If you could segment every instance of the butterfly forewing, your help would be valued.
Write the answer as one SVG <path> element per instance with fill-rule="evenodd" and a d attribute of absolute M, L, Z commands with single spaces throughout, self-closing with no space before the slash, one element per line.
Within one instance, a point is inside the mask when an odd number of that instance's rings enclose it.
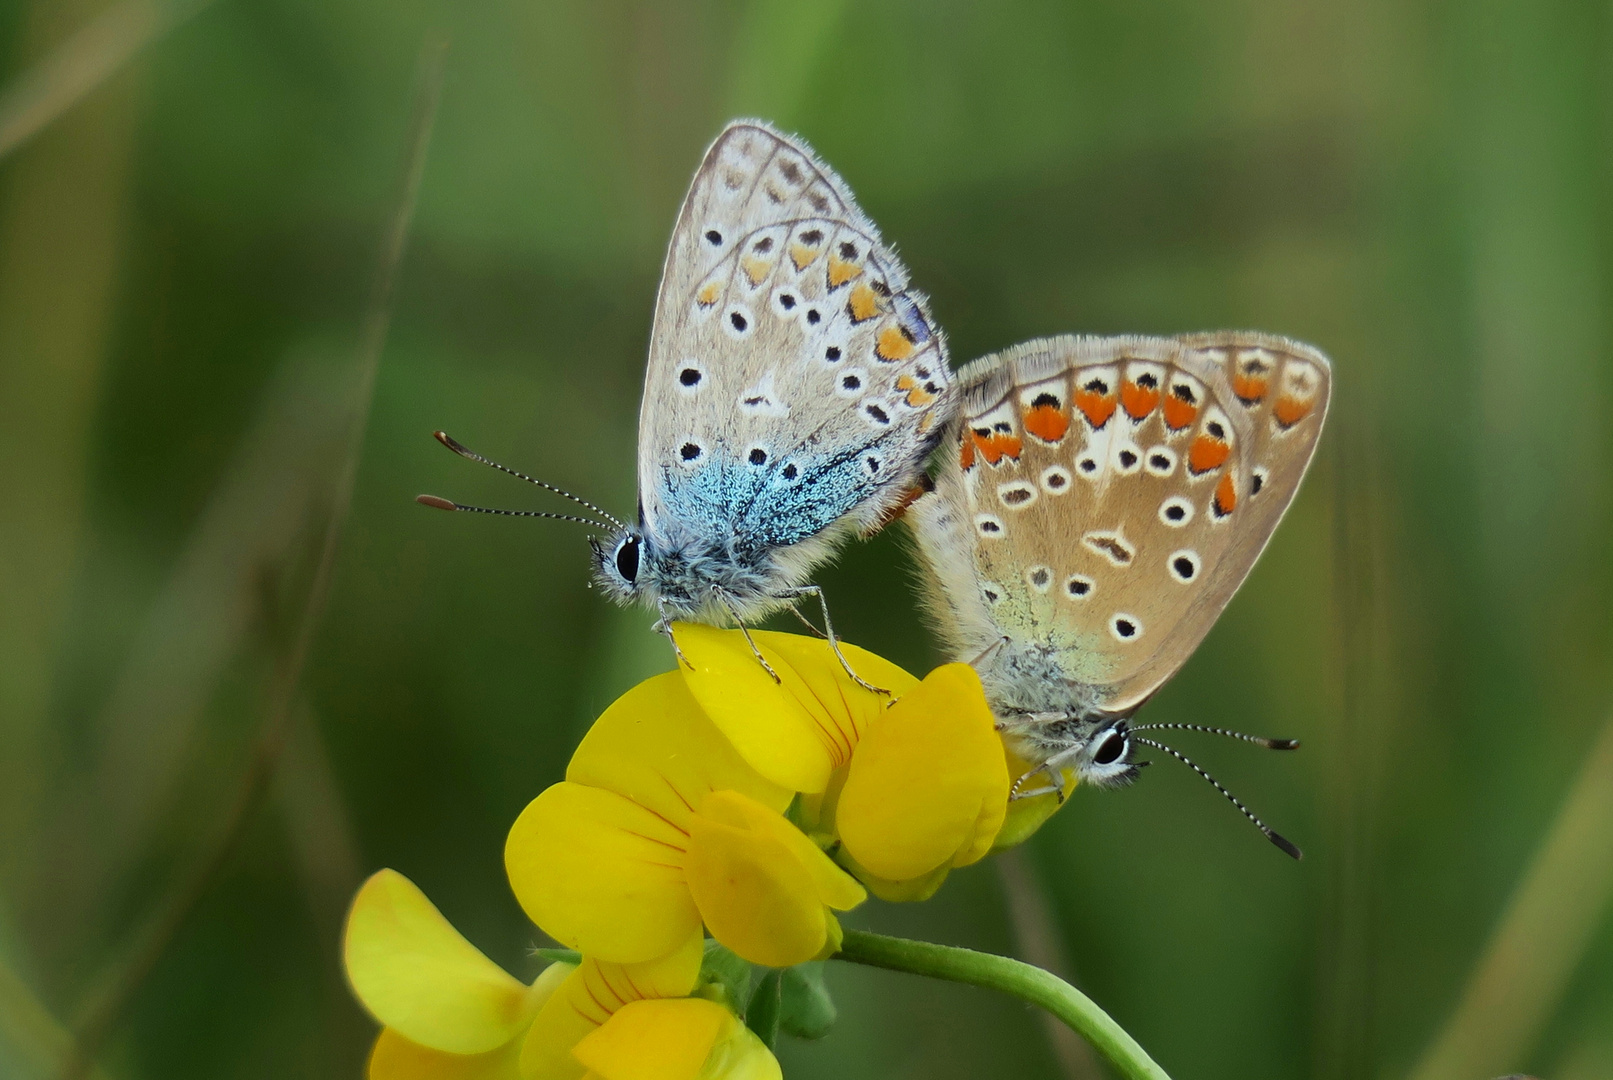
<path fill-rule="evenodd" d="M 909 292 L 906 270 L 885 247 L 838 177 L 799 143 L 751 121 L 732 124 L 712 146 L 695 178 L 675 228 L 659 296 L 641 415 L 640 492 L 647 527 L 697 529 L 715 521 L 760 545 L 795 544 L 842 520 L 866 527 L 878 521 L 910 485 L 939 434 L 951 385 L 943 344 L 918 295 Z"/>
<path fill-rule="evenodd" d="M 937 495 L 952 506 L 919 514 L 920 541 L 942 578 L 952 616 L 975 627 L 952 635 L 966 648 L 1002 635 L 1047 646 L 1067 678 L 1092 690 L 1087 700 L 1107 712 L 1124 713 L 1142 702 L 1187 659 L 1247 575 L 1292 498 L 1314 451 L 1331 388 L 1327 360 L 1307 346 L 1261 334 L 1221 333 L 1179 338 L 1051 339 L 1030 343 L 965 368 L 958 434 Z M 970 545 L 973 581 L 955 558 L 950 572 L 936 549 L 948 542 Z M 950 527 L 953 539 L 924 535 Z"/>

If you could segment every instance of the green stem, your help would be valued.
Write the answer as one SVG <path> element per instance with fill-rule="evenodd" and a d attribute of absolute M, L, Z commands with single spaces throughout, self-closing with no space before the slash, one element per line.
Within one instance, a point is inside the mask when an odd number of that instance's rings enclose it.
<path fill-rule="evenodd" d="M 1079 990 L 1041 968 L 1012 959 L 971 950 L 847 929 L 835 959 L 953 981 L 1002 991 L 1043 1008 L 1081 1035 L 1127 1080 L 1170 1080 L 1164 1071 L 1131 1036 Z"/>

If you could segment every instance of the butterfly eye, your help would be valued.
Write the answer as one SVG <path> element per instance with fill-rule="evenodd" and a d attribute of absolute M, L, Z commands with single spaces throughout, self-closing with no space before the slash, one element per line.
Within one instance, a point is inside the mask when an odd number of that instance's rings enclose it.
<path fill-rule="evenodd" d="M 1099 746 L 1093 758 L 1094 762 L 1099 765 L 1105 766 L 1113 764 L 1121 758 L 1126 748 L 1126 738 L 1116 731 L 1111 731 Z"/>
<path fill-rule="evenodd" d="M 640 564 L 640 552 L 641 538 L 635 535 L 630 535 L 618 546 L 615 556 L 616 567 L 623 579 L 630 583 L 635 583 Z"/>

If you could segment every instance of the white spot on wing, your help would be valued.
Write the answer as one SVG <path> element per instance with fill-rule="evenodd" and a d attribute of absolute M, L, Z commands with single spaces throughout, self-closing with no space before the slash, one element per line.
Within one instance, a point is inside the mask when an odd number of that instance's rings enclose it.
<path fill-rule="evenodd" d="M 1072 478 L 1069 470 L 1063 466 L 1053 465 L 1044 470 L 1040 478 L 1041 487 L 1050 495 L 1058 495 L 1067 492 L 1071 485 Z"/>
<path fill-rule="evenodd" d="M 753 415 L 781 418 L 789 416 L 790 408 L 778 395 L 775 389 L 775 373 L 770 369 L 752 386 L 739 394 L 738 405 L 742 412 Z"/>
<path fill-rule="evenodd" d="M 1173 580 L 1183 583 L 1191 582 L 1198 579 L 1202 564 L 1200 557 L 1196 551 L 1189 549 L 1180 549 L 1170 554 L 1166 561 L 1167 572 Z"/>
<path fill-rule="evenodd" d="M 1083 544 L 1094 552 L 1103 556 L 1115 567 L 1128 567 L 1135 557 L 1136 547 L 1117 530 L 1094 530 L 1083 535 L 1082 540 Z"/>
<path fill-rule="evenodd" d="M 1169 527 L 1182 527 L 1189 523 L 1193 518 L 1195 511 L 1193 504 L 1185 498 L 1180 496 L 1173 496 L 1163 501 L 1159 510 L 1159 517 L 1162 523 Z"/>
<path fill-rule="evenodd" d="M 1010 510 L 1019 511 L 1026 509 L 1036 501 L 1038 494 L 1036 487 L 1027 481 L 1019 480 L 1000 484 L 997 490 L 999 503 Z"/>
<path fill-rule="evenodd" d="M 1152 476 L 1167 477 L 1173 473 L 1178 462 L 1178 458 L 1174 450 L 1164 444 L 1150 448 L 1146 451 L 1144 457 L 1144 467 Z"/>
<path fill-rule="evenodd" d="M 1117 612 L 1111 617 L 1109 625 L 1111 633 L 1117 640 L 1124 642 L 1133 641 L 1142 636 L 1143 628 L 1141 622 L 1133 615 L 1123 612 Z"/>

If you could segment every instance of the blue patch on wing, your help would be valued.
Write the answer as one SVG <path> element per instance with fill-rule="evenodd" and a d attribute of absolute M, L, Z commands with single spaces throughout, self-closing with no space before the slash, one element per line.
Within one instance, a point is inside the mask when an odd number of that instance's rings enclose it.
<path fill-rule="evenodd" d="M 793 545 L 826 529 L 876 493 L 876 479 L 865 467 L 865 449 L 833 455 L 795 455 L 759 468 L 716 451 L 703 464 L 689 470 L 669 466 L 662 471 L 661 505 L 671 520 L 665 526 L 725 546 L 731 541 L 736 547 L 753 549 Z M 793 467 L 794 479 L 785 477 Z"/>

